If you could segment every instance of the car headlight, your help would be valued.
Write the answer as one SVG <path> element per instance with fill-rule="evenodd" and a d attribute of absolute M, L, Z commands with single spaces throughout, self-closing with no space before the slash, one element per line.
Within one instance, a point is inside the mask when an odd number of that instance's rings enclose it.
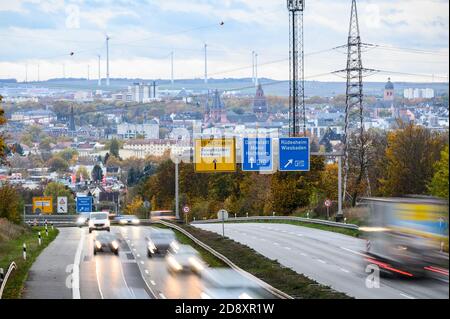
<path fill-rule="evenodd" d="M 86 222 L 86 219 L 84 217 L 80 217 L 77 219 L 77 223 L 82 224 Z"/>
<path fill-rule="evenodd" d="M 105 226 L 108 227 L 110 226 L 110 222 L 108 219 L 105 223 Z"/>
<path fill-rule="evenodd" d="M 133 219 L 132 222 L 134 224 L 139 224 L 140 222 L 140 220 L 138 219 Z"/>
<path fill-rule="evenodd" d="M 96 240 L 95 243 L 95 244 L 97 248 L 97 249 L 101 249 L 102 245 L 100 241 Z"/>
<path fill-rule="evenodd" d="M 175 259 L 174 257 L 170 256 L 167 259 L 167 260 L 171 267 L 177 271 L 181 271 L 183 268 Z"/>
<path fill-rule="evenodd" d="M 178 251 L 179 250 L 179 246 L 177 242 L 178 241 L 172 241 L 172 244 L 171 242 L 170 246 L 174 251 Z"/>
<path fill-rule="evenodd" d="M 152 243 L 154 242 L 149 242 L 148 245 L 149 250 L 153 253 L 156 249 L 156 246 Z"/>
<path fill-rule="evenodd" d="M 111 244 L 113 248 L 115 250 L 116 250 L 120 247 L 119 246 L 118 242 L 114 240 L 114 242 L 113 240 Z"/>
<path fill-rule="evenodd" d="M 121 224 L 125 224 L 128 222 L 126 220 L 122 219 L 118 222 Z"/>
<path fill-rule="evenodd" d="M 94 223 L 91 219 L 89 222 L 89 227 L 94 227 Z"/>
<path fill-rule="evenodd" d="M 253 299 L 251 296 L 246 293 L 243 293 L 239 295 L 239 299 Z"/>
<path fill-rule="evenodd" d="M 189 260 L 189 261 L 191 265 L 195 270 L 195 271 L 199 272 L 203 270 L 204 269 L 204 265 L 203 264 L 199 259 L 194 257 L 190 257 Z"/>

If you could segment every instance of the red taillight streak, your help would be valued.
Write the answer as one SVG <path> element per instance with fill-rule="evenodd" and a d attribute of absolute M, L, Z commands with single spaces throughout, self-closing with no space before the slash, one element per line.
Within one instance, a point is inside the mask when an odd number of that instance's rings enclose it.
<path fill-rule="evenodd" d="M 437 268 L 430 266 L 428 267 L 424 267 L 424 269 L 434 272 L 446 275 L 447 276 L 449 275 L 448 271 L 447 271 L 443 269 Z"/>
<path fill-rule="evenodd" d="M 413 277 L 413 274 L 394 268 L 389 265 L 385 263 L 380 262 L 372 259 L 367 259 L 368 261 L 377 265 L 385 269 L 393 271 L 397 273 L 405 275 L 411 277 Z"/>

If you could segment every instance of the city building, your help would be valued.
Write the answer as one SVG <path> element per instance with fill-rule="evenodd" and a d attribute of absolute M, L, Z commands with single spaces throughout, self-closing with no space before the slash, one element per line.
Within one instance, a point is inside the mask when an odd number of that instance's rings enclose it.
<path fill-rule="evenodd" d="M 208 97 L 206 101 L 205 114 L 204 122 L 209 124 L 214 123 L 226 123 L 228 122 L 224 104 L 222 100 L 221 99 L 220 94 L 218 90 L 215 90 L 212 97 L 211 104 L 210 106 L 209 95 L 208 93 Z"/>
<path fill-rule="evenodd" d="M 120 156 L 125 159 L 133 157 L 140 158 L 144 158 L 150 156 L 161 157 L 167 152 L 182 154 L 186 151 L 188 151 L 192 148 L 190 142 L 183 143 L 178 141 L 168 140 L 161 140 L 157 139 L 153 140 L 147 140 L 137 139 L 135 140 L 130 140 L 125 143 L 122 150 L 120 150 Z"/>
<path fill-rule="evenodd" d="M 404 98 L 407 99 L 421 99 L 419 98 L 427 99 L 431 99 L 435 97 L 434 89 L 430 88 L 406 88 L 408 89 L 404 89 Z"/>
<path fill-rule="evenodd" d="M 384 92 L 384 96 L 383 100 L 386 102 L 393 102 L 395 97 L 395 89 L 393 83 L 391 82 L 391 78 L 388 78 L 388 82 L 386 83 Z"/>
<path fill-rule="evenodd" d="M 46 109 L 41 110 L 21 111 L 12 113 L 11 117 L 11 121 L 16 122 L 21 122 L 25 124 L 48 124 L 57 120 L 57 117 L 55 113 Z"/>
<path fill-rule="evenodd" d="M 267 114 L 268 110 L 267 100 L 264 94 L 261 84 L 259 84 L 256 91 L 256 94 L 253 101 L 253 111 L 259 119 L 263 117 Z"/>
<path fill-rule="evenodd" d="M 126 123 L 122 123 L 117 125 L 117 136 L 122 139 L 133 139 L 139 137 L 146 139 L 159 139 L 159 125 L 155 122 L 150 123 L 138 124 Z"/>
<path fill-rule="evenodd" d="M 151 101 L 152 100 L 157 99 L 157 91 L 156 82 L 152 81 L 154 82 L 150 85 L 142 83 L 135 83 L 131 86 L 129 86 L 128 90 L 128 94 L 131 94 L 131 98 L 133 102 L 142 103 L 146 103 Z"/>

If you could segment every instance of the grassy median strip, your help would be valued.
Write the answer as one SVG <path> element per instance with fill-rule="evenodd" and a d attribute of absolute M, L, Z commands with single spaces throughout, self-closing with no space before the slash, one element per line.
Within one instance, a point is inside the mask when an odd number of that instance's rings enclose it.
<path fill-rule="evenodd" d="M 52 230 L 50 226 L 48 228 L 48 236 L 46 235 L 44 227 L 32 227 L 24 226 L 20 234 L 15 238 L 0 240 L 0 268 L 3 268 L 6 272 L 11 262 L 13 261 L 17 264 L 17 268 L 11 273 L 2 296 L 3 299 L 14 299 L 21 298 L 22 290 L 28 275 L 29 270 L 36 259 L 43 250 L 46 247 L 54 240 L 59 232 L 56 228 Z M 25 242 L 27 249 L 27 259 L 23 260 L 23 245 Z M 39 230 L 41 233 L 42 242 L 40 246 L 38 244 L 38 234 Z"/>
<path fill-rule="evenodd" d="M 252 249 L 246 246 L 212 232 L 202 230 L 191 226 L 181 225 L 177 224 L 195 237 L 215 250 L 228 258 L 239 267 L 250 273 L 274 287 L 298 299 L 346 299 L 350 297 L 342 293 L 337 292 L 330 288 L 322 285 L 290 269 L 283 266 L 277 261 L 268 259 Z"/>
<path fill-rule="evenodd" d="M 231 218 L 225 223 L 267 223 L 288 224 L 305 227 L 313 228 L 321 230 L 339 233 L 357 238 L 361 237 L 361 233 L 359 230 L 353 229 L 344 228 L 333 226 L 318 224 L 298 221 L 292 220 L 253 220 L 245 221 L 239 220 L 235 221 Z M 221 223 L 220 221 L 216 223 Z"/>
<path fill-rule="evenodd" d="M 179 243 L 186 245 L 189 245 L 197 250 L 202 258 L 209 266 L 214 268 L 217 267 L 229 267 L 225 264 L 219 259 L 201 247 L 199 246 L 189 238 L 182 233 L 174 229 L 171 230 L 173 230 L 177 239 Z M 155 227 L 167 229 L 172 229 L 170 228 L 161 224 L 152 224 L 153 227 Z"/>

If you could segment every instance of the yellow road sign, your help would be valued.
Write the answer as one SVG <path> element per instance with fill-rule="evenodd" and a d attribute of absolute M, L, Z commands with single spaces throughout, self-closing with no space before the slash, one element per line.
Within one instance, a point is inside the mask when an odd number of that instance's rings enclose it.
<path fill-rule="evenodd" d="M 33 213 L 38 214 L 40 213 L 45 214 L 52 214 L 53 212 L 53 200 L 51 196 L 47 196 L 49 197 L 33 197 L 33 205 L 32 210 L 33 208 Z"/>
<path fill-rule="evenodd" d="M 195 139 L 195 153 L 194 159 L 196 172 L 204 173 L 223 172 L 236 172 L 236 147 L 234 138 L 219 138 L 215 139 Z"/>

